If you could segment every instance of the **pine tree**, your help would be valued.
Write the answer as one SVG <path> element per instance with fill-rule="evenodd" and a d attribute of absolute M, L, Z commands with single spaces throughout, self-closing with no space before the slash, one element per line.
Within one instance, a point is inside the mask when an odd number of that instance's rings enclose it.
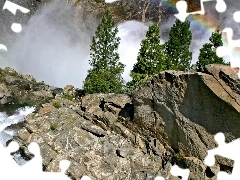
<path fill-rule="evenodd" d="M 203 46 L 200 50 L 199 59 L 198 57 L 197 65 L 197 69 L 201 70 L 203 69 L 205 65 L 210 64 L 226 64 L 223 58 L 217 56 L 216 51 L 217 47 L 219 47 L 223 45 L 221 32 L 220 31 L 219 29 L 216 29 L 212 34 L 210 38 L 209 37 L 210 43 L 203 44 Z"/>
<path fill-rule="evenodd" d="M 95 93 L 120 93 L 123 89 L 123 79 L 121 76 L 124 70 L 124 66 L 119 60 L 119 55 L 117 52 L 118 46 L 120 42 L 120 38 L 116 36 L 118 32 L 118 28 L 116 27 L 114 28 L 115 24 L 108 10 L 103 17 L 101 23 L 99 24 L 95 33 L 95 37 L 93 37 L 92 44 L 90 49 L 91 53 L 90 54 L 90 58 L 89 62 L 92 67 L 88 72 L 88 74 L 84 82 L 84 88 L 83 86 L 84 91 L 88 94 Z"/>
<path fill-rule="evenodd" d="M 168 42 L 165 43 L 165 49 L 168 56 L 167 65 L 167 69 L 180 70 L 184 71 L 190 68 L 190 64 L 192 59 L 192 54 L 189 50 L 192 38 L 192 34 L 190 28 L 190 21 L 181 22 L 179 19 L 176 19 L 175 23 L 170 30 L 169 34 L 169 38 Z"/>
<path fill-rule="evenodd" d="M 149 28 L 146 34 L 146 38 L 142 40 L 141 45 L 137 58 L 137 63 L 133 66 L 133 70 L 131 71 L 130 76 L 132 77 L 132 81 L 127 84 L 128 87 L 133 89 L 135 88 L 145 81 L 151 78 L 152 75 L 160 72 L 161 71 L 165 70 L 166 66 L 165 64 L 166 59 L 166 55 L 164 53 L 164 46 L 160 44 L 160 32 L 159 27 L 157 23 L 153 23 Z"/>

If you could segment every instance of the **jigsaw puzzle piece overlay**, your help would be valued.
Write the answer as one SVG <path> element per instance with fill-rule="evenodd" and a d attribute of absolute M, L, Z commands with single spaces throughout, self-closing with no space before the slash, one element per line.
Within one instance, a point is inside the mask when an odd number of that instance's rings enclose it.
<path fill-rule="evenodd" d="M 17 10 L 19 10 L 23 13 L 27 13 L 31 11 L 30 10 L 21 6 L 18 5 L 7 0 L 6 0 L 5 4 L 4 2 L 3 10 L 7 9 L 9 11 L 15 15 L 16 15 Z M 12 31 L 16 33 L 20 33 L 22 31 L 22 27 L 21 24 L 17 23 L 13 23 L 11 26 Z M 0 44 L 0 50 L 2 50 L 7 51 L 7 47 L 3 44 Z"/>
<path fill-rule="evenodd" d="M 183 169 L 178 167 L 180 166 L 174 165 L 171 167 L 170 173 L 174 176 L 176 177 L 181 176 L 182 178 L 180 179 L 184 180 L 188 180 L 190 172 L 189 169 Z M 165 180 L 162 176 L 158 176 L 153 180 Z"/>
<path fill-rule="evenodd" d="M 30 10 L 21 6 L 18 5 L 7 0 L 6 1 L 3 7 L 3 10 L 7 9 L 8 10 L 15 15 L 16 15 L 17 10 L 19 10 L 23 13 L 27 13 L 31 11 Z M 16 33 L 18 33 L 22 31 L 22 27 L 21 24 L 17 23 L 13 23 L 11 27 L 12 30 Z"/>
<path fill-rule="evenodd" d="M 19 145 L 15 142 L 11 142 L 6 149 L 0 142 L 0 169 L 1 177 L 6 177 L 11 180 L 16 179 L 22 179 L 27 180 L 38 179 L 51 180 L 55 179 L 62 180 L 70 180 L 70 179 L 66 174 L 65 176 L 65 171 L 69 168 L 70 164 L 71 163 L 67 160 L 62 160 L 59 165 L 61 171 L 59 172 L 43 172 L 42 169 L 42 158 L 40 153 L 40 149 L 37 143 L 36 142 L 32 142 L 28 147 L 29 150 L 34 156 L 30 161 L 25 164 L 21 166 L 19 166 L 11 156 L 10 153 L 15 152 L 19 149 Z"/>
<path fill-rule="evenodd" d="M 214 136 L 215 140 L 218 144 L 218 147 L 214 149 L 208 150 L 208 154 L 205 159 L 204 162 L 205 164 L 209 166 L 213 166 L 215 162 L 215 155 L 218 155 L 229 159 L 234 160 L 234 164 L 233 168 L 232 173 L 231 175 L 225 172 L 221 171 L 218 173 L 217 178 L 219 180 L 235 180 L 239 179 L 240 175 L 240 170 L 239 172 L 240 166 L 240 158 L 239 154 L 240 144 L 240 139 L 237 139 L 229 143 L 225 143 L 225 137 L 223 133 L 219 133 Z"/>
<path fill-rule="evenodd" d="M 11 142 L 6 149 L 0 142 L 0 171 L 1 177 L 9 177 L 9 179 L 13 179 L 12 175 L 13 175 L 12 171 L 13 173 L 13 170 L 15 175 L 15 173 L 19 174 L 20 170 L 20 167 L 11 156 L 10 153 L 15 152 L 19 149 L 19 145 L 15 142 Z"/>
<path fill-rule="evenodd" d="M 7 51 L 7 47 L 5 45 L 1 44 L 0 45 L 0 50 L 2 50 Z"/>
<path fill-rule="evenodd" d="M 32 159 L 22 166 L 21 167 L 21 171 L 25 172 L 40 173 L 42 172 L 42 157 L 41 157 L 39 145 L 35 142 L 32 142 L 28 147 L 29 152 L 32 154 L 34 154 L 34 157 Z"/>
<path fill-rule="evenodd" d="M 8 10 L 15 15 L 16 15 L 17 10 L 19 10 L 23 13 L 27 13 L 31 11 L 23 7 L 11 2 L 7 0 L 6 0 L 5 4 L 4 2 L 3 10 L 7 9 Z M 13 32 L 18 33 L 22 31 L 22 27 L 21 24 L 17 23 L 13 23 L 11 27 L 12 31 L 15 31 Z M 7 51 L 7 47 L 3 44 L 0 44 L 0 50 L 4 50 Z"/>
<path fill-rule="evenodd" d="M 176 16 L 174 17 L 177 17 L 180 21 L 184 22 L 189 15 L 192 14 L 198 14 L 202 15 L 205 14 L 204 5 L 203 7 L 203 2 L 212 1 L 216 1 L 216 5 L 215 7 L 218 12 L 222 12 L 226 11 L 227 6 L 226 5 L 225 1 L 223 0 L 201 0 L 201 9 L 200 11 L 192 12 L 188 13 L 187 10 L 187 2 L 183 0 L 184 1 L 179 1 L 176 3 L 176 7 L 179 13 L 174 15 Z"/>
<path fill-rule="evenodd" d="M 117 1 L 119 0 L 105 0 L 105 3 L 112 3 Z"/>
<path fill-rule="evenodd" d="M 240 22 L 240 11 L 236 11 L 235 13 L 234 11 L 233 17 L 234 21 L 238 23 Z"/>
<path fill-rule="evenodd" d="M 7 9 L 8 10 L 15 15 L 16 15 L 17 10 L 19 10 L 23 13 L 27 13 L 31 11 L 30 10 L 21 6 L 18 5 L 7 0 L 6 1 L 3 7 L 3 10 Z"/>
<path fill-rule="evenodd" d="M 70 178 L 65 175 L 65 171 L 67 170 L 70 165 L 70 162 L 67 160 L 62 160 L 59 165 L 61 170 L 60 172 L 43 172 L 42 169 L 42 157 L 40 152 L 40 148 L 38 144 L 36 142 L 32 142 L 28 147 L 29 152 L 33 154 L 34 154 L 34 158 L 33 158 L 24 165 L 21 168 L 21 172 L 22 172 L 28 175 L 29 179 L 34 179 L 34 177 L 41 177 L 41 179 L 51 179 L 66 180 L 70 180 Z"/>
<path fill-rule="evenodd" d="M 228 46 L 221 46 L 216 49 L 216 53 L 219 57 L 228 56 L 230 61 L 231 68 L 240 67 L 240 58 L 237 58 L 233 56 L 234 50 L 234 48 L 240 48 L 240 40 L 233 40 L 233 30 L 230 28 L 226 28 L 221 31 L 227 34 L 227 38 Z M 238 76 L 240 79 L 240 72 L 238 72 Z"/>

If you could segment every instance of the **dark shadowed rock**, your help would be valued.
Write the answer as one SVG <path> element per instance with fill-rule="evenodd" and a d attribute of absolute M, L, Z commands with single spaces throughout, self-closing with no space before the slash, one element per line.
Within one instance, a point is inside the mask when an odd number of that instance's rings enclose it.
<path fill-rule="evenodd" d="M 129 155 L 133 155 L 134 153 L 133 149 L 129 148 L 120 148 L 116 150 L 117 155 L 124 158 L 128 156 Z"/>
<path fill-rule="evenodd" d="M 107 132 L 97 126 L 91 125 L 82 125 L 81 128 L 99 137 L 102 137 L 106 135 L 107 133 Z"/>

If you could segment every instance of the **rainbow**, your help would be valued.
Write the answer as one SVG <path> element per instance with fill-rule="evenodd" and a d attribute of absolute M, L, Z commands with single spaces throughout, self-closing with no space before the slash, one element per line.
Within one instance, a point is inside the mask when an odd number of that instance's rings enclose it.
<path fill-rule="evenodd" d="M 213 32 L 216 28 L 220 28 L 218 29 L 222 30 L 216 19 L 217 18 L 212 15 L 214 14 L 208 14 L 207 19 L 206 17 L 203 13 L 203 15 L 197 14 L 190 14 L 187 18 L 188 20 L 192 22 L 194 21 L 195 28 L 201 29 L 205 29 L 206 31 Z M 191 12 L 199 11 L 201 10 L 201 6 L 199 2 L 199 0 L 186 0 L 186 1 L 188 5 L 188 10 L 186 11 Z M 167 7 L 169 11 L 175 12 L 176 10 L 176 3 L 180 0 L 162 0 L 161 3 L 162 5 Z M 227 38 L 226 34 L 223 34 L 222 38 L 223 40 L 224 46 L 226 46 L 228 41 Z M 240 48 L 236 49 L 235 48 L 233 54 L 240 54 Z M 207 41 L 206 43 L 208 43 Z"/>
<path fill-rule="evenodd" d="M 197 21 L 199 25 L 200 26 L 205 28 L 206 29 L 215 29 L 219 26 L 215 20 L 216 19 L 212 16 L 214 15 L 208 15 L 208 16 L 207 20 L 206 17 L 204 15 L 200 15 L 196 14 L 194 15 L 189 15 L 187 19 L 191 21 Z M 199 1 L 187 0 L 186 1 L 188 5 L 188 12 L 201 11 Z M 176 10 L 176 3 L 180 0 L 162 0 L 161 4 L 162 3 L 172 10 Z"/>

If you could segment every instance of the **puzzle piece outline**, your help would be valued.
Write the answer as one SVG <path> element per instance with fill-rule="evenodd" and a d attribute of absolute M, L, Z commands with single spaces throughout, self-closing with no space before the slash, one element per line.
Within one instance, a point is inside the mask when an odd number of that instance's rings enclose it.
<path fill-rule="evenodd" d="M 30 143 L 28 146 L 29 152 L 33 154 L 34 156 L 32 159 L 25 164 L 21 166 L 19 166 L 11 156 L 10 153 L 16 152 L 19 148 L 19 146 L 17 142 L 13 141 L 9 143 L 9 145 L 5 148 L 1 143 L 0 146 L 0 155 L 1 161 L 0 165 L 1 169 L 1 177 L 6 177 L 4 175 L 10 179 L 17 179 L 15 178 L 24 179 L 34 179 L 34 177 L 40 178 L 46 178 L 50 180 L 50 178 L 53 179 L 51 178 L 62 180 L 70 180 L 70 178 L 66 175 L 65 174 L 66 170 L 68 169 L 70 165 L 70 161 L 66 160 L 64 160 L 60 161 L 59 165 L 60 169 L 60 172 L 43 172 L 42 167 L 42 157 L 40 153 L 40 149 L 39 145 L 35 142 Z M 3 163 L 3 162 L 7 162 L 8 163 Z M 11 172 L 14 170 L 14 173 Z"/>
<path fill-rule="evenodd" d="M 184 22 L 189 15 L 193 15 L 197 14 L 201 15 L 205 14 L 205 10 L 204 7 L 203 2 L 215 1 L 217 2 L 215 8 L 219 13 L 220 11 L 220 13 L 225 11 L 227 7 L 226 8 L 226 4 L 224 0 L 201 0 L 200 2 L 201 6 L 201 10 L 199 11 L 191 12 L 187 12 L 187 2 L 185 0 L 181 0 L 176 3 L 176 7 L 179 13 L 174 15 L 176 17 L 181 21 Z"/>
<path fill-rule="evenodd" d="M 17 10 L 21 11 L 22 13 L 26 13 L 25 14 L 30 12 L 30 10 L 15 3 L 13 3 L 10 1 L 6 0 L 2 9 L 3 10 L 7 10 L 11 12 L 12 14 L 16 15 Z M 11 26 L 11 30 L 16 33 L 20 33 L 22 31 L 22 27 L 21 24 L 17 23 L 13 23 Z M 0 50 L 6 51 L 8 50 L 6 46 L 4 44 L 0 44 Z"/>
<path fill-rule="evenodd" d="M 183 169 L 179 167 L 179 166 L 175 164 L 175 165 L 172 166 L 170 170 L 170 173 L 174 176 L 176 177 L 181 176 L 182 178 L 182 180 L 188 180 L 190 172 L 189 169 Z M 154 180 L 165 180 L 165 178 L 161 176 L 156 176 Z"/>
<path fill-rule="evenodd" d="M 225 142 L 225 137 L 223 133 L 217 133 L 214 137 L 215 141 L 218 143 L 218 147 L 213 149 L 208 150 L 208 154 L 205 158 L 204 163 L 209 166 L 213 166 L 215 163 L 215 158 L 213 158 L 217 155 L 233 160 L 234 160 L 233 170 L 232 171 L 231 175 L 223 171 L 220 171 L 217 175 L 217 179 L 220 180 L 224 180 L 226 179 L 231 180 L 235 180 L 239 179 L 240 175 L 240 170 L 239 172 L 240 164 L 240 155 L 238 158 L 238 152 L 236 151 L 240 149 L 240 140 L 239 138 L 228 143 Z"/>

